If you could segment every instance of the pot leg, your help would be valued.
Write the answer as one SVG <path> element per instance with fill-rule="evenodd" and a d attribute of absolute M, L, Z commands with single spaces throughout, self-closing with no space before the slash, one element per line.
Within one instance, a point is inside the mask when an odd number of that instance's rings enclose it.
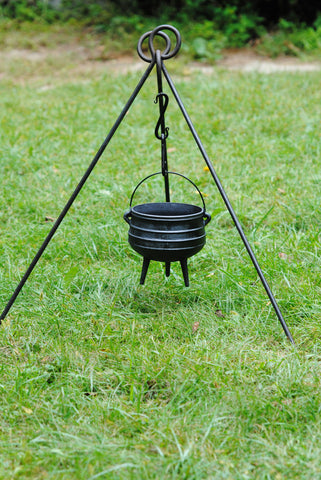
<path fill-rule="evenodd" d="M 144 284 L 148 269 L 150 263 L 150 259 L 149 259 L 145 257 L 144 256 L 142 270 L 140 280 L 140 284 L 142 285 Z"/>
<path fill-rule="evenodd" d="M 170 267 L 171 263 L 170 262 L 166 262 L 165 265 L 165 271 L 166 277 L 169 277 L 170 275 Z"/>
<path fill-rule="evenodd" d="M 184 279 L 185 285 L 187 288 L 189 285 L 189 277 L 188 270 L 187 259 L 184 259 L 180 260 L 181 267 Z"/>

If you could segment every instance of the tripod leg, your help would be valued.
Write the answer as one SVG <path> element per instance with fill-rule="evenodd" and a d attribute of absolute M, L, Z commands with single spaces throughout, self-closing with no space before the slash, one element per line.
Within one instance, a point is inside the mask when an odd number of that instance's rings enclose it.
<path fill-rule="evenodd" d="M 166 262 L 165 265 L 165 273 L 166 277 L 169 277 L 170 275 L 170 267 L 171 263 L 170 262 Z"/>
<path fill-rule="evenodd" d="M 172 80 L 166 69 L 164 63 L 162 63 L 162 69 L 169 86 L 175 98 L 198 147 L 209 169 L 221 196 L 229 212 L 246 249 L 262 283 L 285 333 L 292 344 L 295 344 L 293 338 L 283 317 L 275 298 L 269 286 L 252 249 L 243 231 L 242 227 L 222 185 L 209 158 L 190 118 L 183 104 Z"/>
<path fill-rule="evenodd" d="M 65 206 L 59 216 L 31 263 L 14 292 L 2 313 L 0 317 L 0 323 L 6 316 L 16 299 L 37 263 L 58 228 L 72 205 L 101 156 L 129 109 L 152 70 L 156 61 L 152 61 L 140 80 L 128 101 L 99 149 L 87 170 Z"/>
<path fill-rule="evenodd" d="M 144 256 L 142 270 L 140 280 L 140 284 L 143 285 L 145 281 L 148 269 L 150 263 L 150 259 L 149 259 L 145 257 Z"/>
<path fill-rule="evenodd" d="M 186 287 L 189 287 L 189 277 L 188 270 L 187 259 L 182 259 L 180 262 L 183 275 L 184 281 Z"/>

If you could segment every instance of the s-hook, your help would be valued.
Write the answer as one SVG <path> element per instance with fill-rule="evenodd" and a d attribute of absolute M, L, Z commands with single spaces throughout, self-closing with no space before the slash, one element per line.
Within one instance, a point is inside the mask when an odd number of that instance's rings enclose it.
<path fill-rule="evenodd" d="M 158 93 L 154 101 L 156 105 L 161 96 L 163 100 L 164 99 L 165 103 L 162 102 L 162 106 L 160 108 L 160 116 L 157 122 L 155 129 L 155 134 L 156 138 L 160 140 L 165 139 L 168 137 L 169 127 L 165 127 L 164 131 L 162 131 L 159 134 L 159 130 L 164 122 L 164 118 L 167 107 L 168 107 L 169 99 L 168 95 L 162 92 Z"/>

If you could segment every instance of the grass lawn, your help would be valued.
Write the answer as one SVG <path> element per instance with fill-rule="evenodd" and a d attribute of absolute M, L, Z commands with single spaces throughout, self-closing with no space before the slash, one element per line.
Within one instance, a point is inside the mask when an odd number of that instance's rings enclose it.
<path fill-rule="evenodd" d="M 174 60 L 166 62 L 177 88 L 247 234 L 298 346 L 290 346 L 229 216 L 172 96 L 167 111 L 169 167 L 194 179 L 203 193 L 212 219 L 207 228 L 207 245 L 189 261 L 191 288 L 184 288 L 179 264 L 173 264 L 171 276 L 166 279 L 162 263 L 152 262 L 144 287 L 138 284 L 142 259 L 127 243 L 128 226 L 122 218 L 134 186 L 145 176 L 160 169 L 160 142 L 153 137 L 159 108 L 153 103 L 157 90 L 155 73 L 150 77 L 0 329 L 0 449 L 0 479 L 217 479 L 316 479 L 321 477 L 321 404 L 320 197 L 321 191 L 320 146 L 320 73 L 277 73 L 270 75 L 221 71 L 208 75 L 194 73 L 183 75 Z M 72 75 L 54 62 L 36 70 L 29 61 L 13 61 L 0 79 L 0 179 L 0 291 L 1 311 L 43 240 L 139 80 L 141 73 L 119 75 L 101 70 Z M 188 183 L 174 176 L 171 180 L 172 200 L 198 204 L 200 200 Z M 164 201 L 161 179 L 153 178 L 137 192 L 136 202 Z"/>

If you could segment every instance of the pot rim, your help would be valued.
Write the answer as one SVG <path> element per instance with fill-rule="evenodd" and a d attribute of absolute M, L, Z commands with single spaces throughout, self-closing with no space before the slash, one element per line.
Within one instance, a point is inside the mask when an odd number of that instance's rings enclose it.
<path fill-rule="evenodd" d="M 147 203 L 135 205 L 135 206 L 130 208 L 130 216 L 133 212 L 137 216 L 144 218 L 171 221 L 175 221 L 179 219 L 181 220 L 184 219 L 203 218 L 205 215 L 205 209 L 197 205 L 183 203 L 169 202 L 150 202 L 152 203 Z M 153 205 L 157 206 L 162 205 L 188 206 L 199 210 L 189 214 L 167 215 L 163 215 L 148 213 L 141 212 L 136 210 L 137 207 L 145 206 L 146 205 Z"/>

